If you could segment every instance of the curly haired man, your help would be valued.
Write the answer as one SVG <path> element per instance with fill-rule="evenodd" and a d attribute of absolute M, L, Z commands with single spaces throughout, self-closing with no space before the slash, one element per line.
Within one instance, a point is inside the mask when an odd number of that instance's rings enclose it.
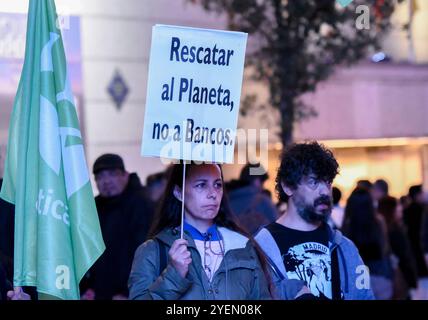
<path fill-rule="evenodd" d="M 257 234 L 256 239 L 264 251 L 273 270 L 272 276 L 277 295 L 282 299 L 327 299 L 331 300 L 350 299 L 366 300 L 374 298 L 370 285 L 368 269 L 363 263 L 355 245 L 338 231 L 331 229 L 327 222 L 332 210 L 332 183 L 338 172 L 339 166 L 332 152 L 316 141 L 292 145 L 284 150 L 276 179 L 276 188 L 280 201 L 287 202 L 287 211 L 275 222 L 268 225 Z"/>

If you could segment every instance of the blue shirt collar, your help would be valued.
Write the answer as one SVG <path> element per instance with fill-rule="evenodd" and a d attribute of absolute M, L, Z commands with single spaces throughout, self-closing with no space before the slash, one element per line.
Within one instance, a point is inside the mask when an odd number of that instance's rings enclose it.
<path fill-rule="evenodd" d="M 184 222 L 184 231 L 188 233 L 194 240 L 198 240 L 207 241 L 209 240 L 218 241 L 220 240 L 219 233 L 217 229 L 217 225 L 215 223 L 211 226 L 209 228 L 206 233 L 202 233 L 194 227 L 185 221 Z"/>

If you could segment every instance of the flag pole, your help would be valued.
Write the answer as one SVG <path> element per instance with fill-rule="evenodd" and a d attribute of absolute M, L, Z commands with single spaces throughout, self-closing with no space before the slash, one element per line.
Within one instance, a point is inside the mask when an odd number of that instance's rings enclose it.
<path fill-rule="evenodd" d="M 185 187 L 186 169 L 186 161 L 183 161 L 183 170 L 182 189 L 182 198 L 181 217 L 181 226 L 180 239 L 183 239 L 184 235 L 184 210 L 185 192 Z"/>
<path fill-rule="evenodd" d="M 80 300 L 79 282 L 105 249 L 85 157 L 78 117 L 68 76 L 69 72 L 60 28 L 57 25 L 58 18 L 54 0 L 29 0 L 25 53 L 21 75 L 9 124 L 9 133 L 3 182 L 0 196 L 7 201 L 15 204 L 14 255 L 14 291 L 7 293 L 14 299 L 25 299 L 29 297 L 21 287 L 30 286 L 37 288 L 38 299 Z M 66 146 L 63 136 L 74 140 L 72 144 Z M 60 106 L 64 103 L 68 104 L 66 110 Z M 61 206 L 61 212 L 54 211 Z"/>

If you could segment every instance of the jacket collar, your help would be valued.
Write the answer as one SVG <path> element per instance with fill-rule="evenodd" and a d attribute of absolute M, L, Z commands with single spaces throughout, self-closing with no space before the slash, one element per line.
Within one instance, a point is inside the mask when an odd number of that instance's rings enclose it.
<path fill-rule="evenodd" d="M 211 241 L 209 240 L 216 241 L 220 240 L 219 232 L 218 232 L 216 224 L 214 224 L 208 228 L 208 230 L 204 233 L 201 232 L 193 226 L 185 221 L 184 222 L 184 231 L 188 234 L 195 240 L 209 241 Z"/>
<path fill-rule="evenodd" d="M 248 241 L 248 238 L 234 231 L 221 227 L 217 227 L 219 235 L 223 240 L 225 245 L 225 252 L 229 251 L 234 249 L 245 248 Z M 155 237 L 169 246 L 171 246 L 174 241 L 180 237 L 180 226 L 172 228 L 167 228 L 163 230 L 157 235 Z M 196 249 L 196 246 L 191 234 L 185 228 L 184 233 L 184 237 L 188 242 L 188 246 Z"/>
<path fill-rule="evenodd" d="M 328 237 L 330 245 L 330 250 L 334 249 L 337 246 L 342 242 L 343 236 L 341 232 L 339 230 L 331 228 L 327 223 L 325 224 L 328 231 Z"/>

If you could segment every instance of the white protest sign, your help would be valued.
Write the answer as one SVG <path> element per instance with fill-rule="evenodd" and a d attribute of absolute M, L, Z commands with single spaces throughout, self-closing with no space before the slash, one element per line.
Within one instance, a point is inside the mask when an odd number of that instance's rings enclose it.
<path fill-rule="evenodd" d="M 235 136 L 240 100 L 247 37 L 245 33 L 160 25 L 153 26 L 145 113 L 141 155 L 165 158 L 223 163 L 233 163 Z"/>

